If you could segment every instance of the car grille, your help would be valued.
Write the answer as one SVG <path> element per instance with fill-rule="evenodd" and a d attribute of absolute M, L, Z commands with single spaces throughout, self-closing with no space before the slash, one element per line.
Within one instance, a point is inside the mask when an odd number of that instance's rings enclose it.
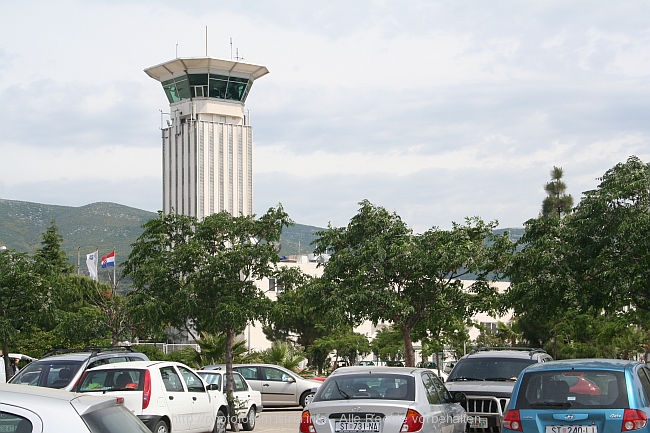
<path fill-rule="evenodd" d="M 487 418 L 488 424 L 487 428 L 470 427 L 468 424 L 467 431 L 478 433 L 496 433 L 501 431 L 501 422 L 509 401 L 509 398 L 501 398 L 489 396 L 467 396 L 464 407 L 468 416 Z"/>

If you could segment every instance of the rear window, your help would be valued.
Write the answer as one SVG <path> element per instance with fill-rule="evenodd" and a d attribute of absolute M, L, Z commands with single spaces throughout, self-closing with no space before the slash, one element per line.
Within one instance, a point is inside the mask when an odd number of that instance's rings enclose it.
<path fill-rule="evenodd" d="M 458 381 L 486 380 L 495 381 L 509 381 L 516 380 L 518 376 L 524 368 L 536 362 L 535 360 L 523 358 L 485 357 L 476 357 L 463 359 L 459 361 L 448 377 L 447 382 Z"/>
<path fill-rule="evenodd" d="M 524 375 L 520 385 L 520 389 L 516 403 L 516 408 L 521 409 L 560 408 L 629 408 L 625 382 L 625 377 L 622 372 L 597 370 L 571 370 L 565 371 L 532 372 Z"/>
<path fill-rule="evenodd" d="M 44 361 L 35 361 L 29 364 L 25 367 L 15 376 L 11 379 L 11 383 L 37 386 L 55 388 L 63 388 L 70 384 L 72 380 L 83 363 L 83 361 L 60 360 L 54 361 L 42 360 Z"/>
<path fill-rule="evenodd" d="M 115 405 L 117 406 L 103 407 L 99 410 L 90 411 L 85 413 L 81 416 L 88 427 L 91 433 L 109 433 L 113 432 L 128 433 L 151 433 L 149 429 L 134 415 L 122 405 Z"/>
<path fill-rule="evenodd" d="M 110 391 L 142 391 L 144 382 L 144 370 L 130 369 L 110 369 L 88 370 L 82 378 L 77 390 L 79 392 Z"/>
<path fill-rule="evenodd" d="M 355 374 L 353 375 L 345 375 L 333 376 L 327 379 L 325 383 L 319 389 L 314 398 L 314 401 L 342 400 L 353 399 L 377 399 L 413 401 L 415 393 L 415 382 L 414 377 L 409 375 L 387 374 Z"/>

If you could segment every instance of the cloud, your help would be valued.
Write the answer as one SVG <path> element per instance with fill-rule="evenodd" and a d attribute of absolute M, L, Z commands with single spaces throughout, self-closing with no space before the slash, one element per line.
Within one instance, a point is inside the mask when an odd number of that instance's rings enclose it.
<path fill-rule="evenodd" d="M 161 86 L 142 71 L 178 56 L 242 57 L 247 62 L 266 65 L 271 72 L 254 84 L 246 108 L 254 127 L 255 208 L 259 213 L 281 201 L 297 223 L 346 225 L 364 198 L 398 213 L 417 231 L 478 215 L 486 220 L 498 219 L 502 226 L 520 226 L 538 213 L 552 166 L 563 166 L 569 192 L 578 200 L 582 192 L 597 187 L 597 176 L 633 154 L 649 162 L 650 40 L 644 0 L 523 3 L 513 0 L 491 3 L 414 0 L 407 5 L 381 0 L 339 1 L 316 4 L 274 0 L 245 5 L 197 0 L 189 7 L 170 0 L 62 2 L 39 1 L 14 2 L 3 7 L 0 54 L 0 156 L 0 198 L 79 206 L 96 201 L 111 201 L 153 211 L 160 209 L 161 183 L 160 115 L 169 108 Z"/>

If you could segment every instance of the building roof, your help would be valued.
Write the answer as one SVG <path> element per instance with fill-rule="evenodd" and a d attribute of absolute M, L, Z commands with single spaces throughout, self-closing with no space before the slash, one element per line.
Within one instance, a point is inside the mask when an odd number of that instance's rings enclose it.
<path fill-rule="evenodd" d="M 263 76 L 269 73 L 268 69 L 264 66 L 226 60 L 204 57 L 200 58 L 179 58 L 145 69 L 144 72 L 151 77 L 161 82 L 168 80 L 174 77 L 188 73 L 211 73 L 244 77 L 254 80 Z"/>

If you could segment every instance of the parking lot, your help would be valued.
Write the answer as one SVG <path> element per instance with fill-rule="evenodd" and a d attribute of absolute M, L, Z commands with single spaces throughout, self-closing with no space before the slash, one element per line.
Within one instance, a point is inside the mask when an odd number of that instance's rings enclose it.
<path fill-rule="evenodd" d="M 298 433 L 302 408 L 298 407 L 293 407 L 291 408 L 265 408 L 259 416 L 253 433 Z"/>

